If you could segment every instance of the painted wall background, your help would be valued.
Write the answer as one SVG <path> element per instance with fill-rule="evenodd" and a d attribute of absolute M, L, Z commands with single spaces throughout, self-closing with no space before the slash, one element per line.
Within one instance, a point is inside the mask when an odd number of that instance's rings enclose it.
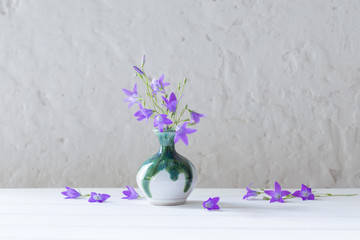
<path fill-rule="evenodd" d="M 0 0 L 0 187 L 61 187 L 65 185 L 80 187 L 120 187 L 135 184 L 136 172 L 143 161 L 157 151 L 158 145 L 151 123 L 137 122 L 133 116 L 136 108 L 128 109 L 121 88 L 130 88 L 138 81 L 131 66 L 139 64 L 143 53 L 147 56 L 146 70 L 155 78 L 165 73 L 165 80 L 174 84 L 187 76 L 189 80 L 183 99 L 194 109 L 207 115 L 198 127 L 198 132 L 190 136 L 190 145 L 186 147 L 181 143 L 177 144 L 178 151 L 192 160 L 199 173 L 198 187 L 244 187 L 251 182 L 256 186 L 269 187 L 276 180 L 284 186 L 297 188 L 302 183 L 317 187 L 360 187 L 360 1 L 331 0 L 209 1 L 138 1 Z"/>

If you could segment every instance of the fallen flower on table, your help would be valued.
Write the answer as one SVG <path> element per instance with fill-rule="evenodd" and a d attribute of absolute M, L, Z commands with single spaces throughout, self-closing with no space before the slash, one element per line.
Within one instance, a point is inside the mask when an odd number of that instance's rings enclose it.
<path fill-rule="evenodd" d="M 221 197 L 216 197 L 212 198 L 209 198 L 207 201 L 203 202 L 203 207 L 207 209 L 208 210 L 216 210 L 220 209 L 219 205 L 217 203 L 219 202 L 220 198 Z"/>
<path fill-rule="evenodd" d="M 250 185 L 252 184 L 251 182 L 247 188 L 246 186 L 247 193 L 248 194 L 244 195 L 243 199 L 248 199 L 250 197 L 255 197 L 260 194 L 260 192 L 253 190 L 250 189 Z"/>
<path fill-rule="evenodd" d="M 282 190 L 280 184 L 277 182 L 275 182 L 275 186 L 274 191 L 272 190 L 265 190 L 264 192 L 268 195 L 272 197 L 270 200 L 270 203 L 278 201 L 279 202 L 284 203 L 284 201 L 282 197 L 284 197 L 291 194 L 291 192 L 286 190 Z"/>
<path fill-rule="evenodd" d="M 66 196 L 68 196 L 64 199 L 74 199 L 82 196 L 84 195 L 82 195 L 76 190 L 72 188 L 65 186 L 66 190 L 67 191 L 61 192 L 61 193 Z"/>
<path fill-rule="evenodd" d="M 109 198 L 111 197 L 111 196 L 107 194 L 103 194 L 92 192 L 90 198 L 89 197 L 88 202 L 97 202 L 101 203 L 105 201 Z"/>
<path fill-rule="evenodd" d="M 126 186 L 128 190 L 123 191 L 123 194 L 127 196 L 122 198 L 122 199 L 126 199 L 130 200 L 137 199 L 140 197 L 138 193 L 136 192 L 134 188 L 130 186 Z"/>
<path fill-rule="evenodd" d="M 311 188 L 307 187 L 306 185 L 302 184 L 301 190 L 296 191 L 292 194 L 288 191 L 281 191 L 281 189 L 280 185 L 276 182 L 275 183 L 275 191 L 269 190 L 265 190 L 262 188 L 259 190 L 254 190 L 250 189 L 251 182 L 248 187 L 246 187 L 247 192 L 246 195 L 244 195 L 243 199 L 249 199 L 249 197 L 255 197 L 262 194 L 266 194 L 271 196 L 271 198 L 265 196 L 264 195 L 263 200 L 270 200 L 270 204 L 271 203 L 275 201 L 284 202 L 283 200 L 286 199 L 291 199 L 297 197 L 301 198 L 304 200 L 314 200 L 316 196 L 317 197 L 322 197 L 343 196 L 356 196 L 359 194 L 337 194 L 325 193 L 313 194 Z"/>
<path fill-rule="evenodd" d="M 308 188 L 306 185 L 302 184 L 302 186 L 301 190 L 295 191 L 292 195 L 296 197 L 302 198 L 302 200 L 313 200 L 315 199 L 314 195 L 311 191 L 311 188 Z"/>

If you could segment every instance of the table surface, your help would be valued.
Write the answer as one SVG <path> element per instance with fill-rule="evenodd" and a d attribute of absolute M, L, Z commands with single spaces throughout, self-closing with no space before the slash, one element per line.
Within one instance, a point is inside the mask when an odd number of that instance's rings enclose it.
<path fill-rule="evenodd" d="M 110 239 L 256 239 L 336 239 L 350 237 L 354 239 L 360 239 L 360 196 L 345 197 L 341 196 L 318 198 L 312 201 L 303 201 L 299 198 L 289 199 L 284 203 L 270 203 L 260 198 L 252 200 L 243 200 L 242 196 L 246 193 L 245 189 L 195 189 L 188 199 L 186 204 L 178 206 L 155 206 L 148 203 L 145 199 L 135 200 L 123 200 L 122 188 L 108 188 L 78 189 L 83 194 L 93 192 L 110 194 L 111 198 L 103 203 L 88 203 L 87 198 L 79 199 L 66 199 L 59 193 L 65 189 L 52 188 L 50 189 L 0 189 L 0 239 L 99 239 L 103 240 Z M 214 196 L 219 196 L 221 210 L 209 211 L 202 207 L 202 202 Z M 356 193 L 360 195 L 360 189 L 312 189 L 319 193 L 346 194 Z"/>

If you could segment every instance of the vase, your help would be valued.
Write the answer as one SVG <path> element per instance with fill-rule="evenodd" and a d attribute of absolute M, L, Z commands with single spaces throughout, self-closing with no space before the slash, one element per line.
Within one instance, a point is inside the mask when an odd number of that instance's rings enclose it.
<path fill-rule="evenodd" d="M 154 131 L 160 143 L 160 148 L 158 152 L 142 164 L 137 174 L 137 183 L 139 187 L 149 201 L 151 203 L 157 205 L 177 205 L 184 204 L 187 198 L 195 187 L 197 180 L 197 173 L 193 164 L 186 158 L 176 152 L 174 142 L 175 132 L 170 130 L 161 132 L 155 129 Z"/>

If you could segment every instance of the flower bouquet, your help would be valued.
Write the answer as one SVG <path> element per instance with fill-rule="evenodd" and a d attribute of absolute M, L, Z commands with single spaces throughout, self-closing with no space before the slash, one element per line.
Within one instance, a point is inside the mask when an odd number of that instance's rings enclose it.
<path fill-rule="evenodd" d="M 188 139 L 187 135 L 195 132 L 198 130 L 189 127 L 199 123 L 201 117 L 206 116 L 192 110 L 186 105 L 179 111 L 179 104 L 182 98 L 184 89 L 187 82 L 186 78 L 176 86 L 176 90 L 169 94 L 167 90 L 170 83 L 164 81 L 164 74 L 158 78 L 152 79 L 144 72 L 145 60 L 145 55 L 142 59 L 140 67 L 133 66 L 137 76 L 141 79 L 145 87 L 145 94 L 139 94 L 136 82 L 132 90 L 122 89 L 127 97 L 124 101 L 129 103 L 128 108 L 137 103 L 139 108 L 134 115 L 138 121 L 153 119 L 154 131 L 158 138 L 160 143 L 160 151 L 144 162 L 140 168 L 137 175 L 137 182 L 139 187 L 144 193 L 151 203 L 159 205 L 174 205 L 183 204 L 195 185 L 197 177 L 196 169 L 190 161 L 176 152 L 175 145 L 179 140 L 183 141 L 185 145 L 188 145 Z"/>

